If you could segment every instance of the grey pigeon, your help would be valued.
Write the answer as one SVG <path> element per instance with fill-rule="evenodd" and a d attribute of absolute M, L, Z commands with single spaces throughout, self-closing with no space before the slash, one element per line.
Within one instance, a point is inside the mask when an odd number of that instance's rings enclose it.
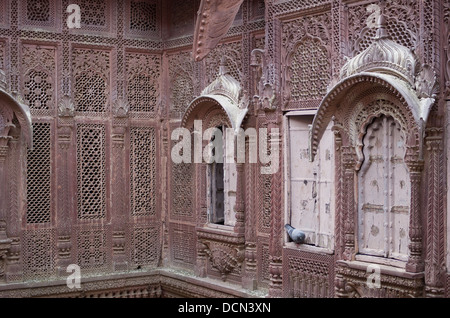
<path fill-rule="evenodd" d="M 300 230 L 295 228 L 288 224 L 286 224 L 285 227 L 286 231 L 287 229 L 288 234 L 293 241 L 294 242 L 300 244 L 304 243 L 306 234 Z"/>

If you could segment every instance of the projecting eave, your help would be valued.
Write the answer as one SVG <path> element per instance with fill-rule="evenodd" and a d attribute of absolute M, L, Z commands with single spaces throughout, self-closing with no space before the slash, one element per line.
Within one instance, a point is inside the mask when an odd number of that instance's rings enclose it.
<path fill-rule="evenodd" d="M 217 105 L 221 107 L 227 116 L 232 129 L 237 133 L 242 124 L 243 121 L 248 112 L 248 108 L 241 108 L 232 100 L 229 97 L 217 94 L 210 95 L 203 95 L 193 100 L 184 115 L 182 121 L 183 128 L 189 120 L 192 114 L 196 112 L 197 108 L 210 107 L 213 105 Z"/>

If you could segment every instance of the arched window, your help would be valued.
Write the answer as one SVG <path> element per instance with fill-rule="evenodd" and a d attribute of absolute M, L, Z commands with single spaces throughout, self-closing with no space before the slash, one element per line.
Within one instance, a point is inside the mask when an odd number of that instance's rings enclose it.
<path fill-rule="evenodd" d="M 235 137 L 233 135 L 228 136 L 226 132 L 226 126 L 222 125 L 209 129 L 205 132 L 205 136 L 210 142 L 205 150 L 211 155 L 205 157 L 207 165 L 207 194 L 208 222 L 211 224 L 235 226 L 235 218 L 234 207 L 236 199 L 236 168 L 234 163 L 227 162 L 226 157 L 227 153 L 226 144 L 226 139 Z"/>
<path fill-rule="evenodd" d="M 363 149 L 364 161 L 358 176 L 358 197 L 359 253 L 367 255 L 376 256 L 406 261 L 408 257 L 410 204 L 411 198 L 409 173 L 404 160 L 406 150 L 405 143 L 405 136 L 399 124 L 391 117 L 383 116 L 374 119 L 368 127 L 363 140 Z"/>

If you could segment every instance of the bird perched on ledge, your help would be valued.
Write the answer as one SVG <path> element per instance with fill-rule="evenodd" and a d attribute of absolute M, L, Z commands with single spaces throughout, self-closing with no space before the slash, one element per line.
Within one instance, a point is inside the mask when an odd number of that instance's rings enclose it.
<path fill-rule="evenodd" d="M 289 236 L 293 241 L 294 242 L 300 244 L 304 243 L 306 235 L 305 234 L 305 233 L 300 230 L 295 228 L 288 224 L 286 224 L 285 227 Z"/>

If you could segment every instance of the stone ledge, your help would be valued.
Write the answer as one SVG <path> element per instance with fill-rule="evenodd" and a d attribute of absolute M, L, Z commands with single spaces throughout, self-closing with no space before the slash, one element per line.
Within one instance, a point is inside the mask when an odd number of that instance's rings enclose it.
<path fill-rule="evenodd" d="M 61 297 L 66 298 L 89 297 L 109 297 L 113 298 L 128 297 L 146 297 L 155 298 L 160 297 L 165 294 L 176 297 L 219 298 L 227 298 L 231 297 L 240 298 L 249 298 L 266 297 L 265 291 L 253 291 L 245 290 L 239 285 L 223 282 L 209 278 L 200 278 L 186 272 L 175 269 L 155 269 L 147 272 L 125 273 L 121 273 L 104 276 L 91 276 L 81 280 L 81 290 L 70 290 L 67 286 L 65 280 L 61 280 L 17 283 L 4 285 L 0 285 L 0 297 L 5 298 L 20 298 L 43 297 L 57 298 Z"/>

